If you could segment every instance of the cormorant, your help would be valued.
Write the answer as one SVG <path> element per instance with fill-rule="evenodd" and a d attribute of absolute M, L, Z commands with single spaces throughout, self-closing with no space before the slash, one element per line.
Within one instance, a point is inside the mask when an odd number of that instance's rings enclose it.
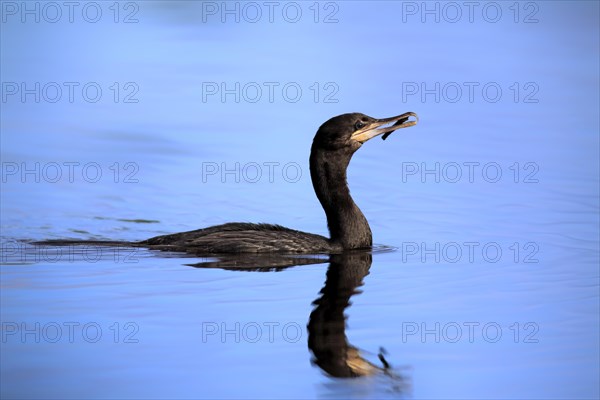
<path fill-rule="evenodd" d="M 39 242 L 35 244 L 66 245 L 110 245 L 142 247 L 160 250 L 179 251 L 197 254 L 260 253 L 302 253 L 307 254 L 326 253 L 330 254 L 352 249 L 370 248 L 372 244 L 372 234 L 367 220 L 352 198 L 347 183 L 347 168 L 353 155 L 366 141 L 383 134 L 384 138 L 395 130 L 415 125 L 419 119 L 415 113 L 409 112 L 390 118 L 376 119 L 360 113 L 348 113 L 331 118 L 320 126 L 313 140 L 310 157 L 310 170 L 312 182 L 315 192 L 326 214 L 330 238 L 319 235 L 299 231 L 272 224 L 229 223 L 191 231 L 154 237 L 140 242 L 91 241 L 71 240 L 51 240 Z"/>

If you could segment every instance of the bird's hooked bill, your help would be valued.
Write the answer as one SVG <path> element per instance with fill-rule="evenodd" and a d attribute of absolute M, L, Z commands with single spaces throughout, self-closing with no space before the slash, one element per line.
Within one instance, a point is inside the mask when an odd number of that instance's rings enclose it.
<path fill-rule="evenodd" d="M 409 112 L 393 117 L 375 120 L 359 130 L 352 134 L 351 138 L 361 143 L 364 143 L 372 138 L 383 134 L 383 138 L 384 140 L 395 130 L 412 126 L 417 124 L 418 120 L 418 115 L 413 112 Z M 415 118 L 413 120 L 409 120 L 410 116 Z"/>

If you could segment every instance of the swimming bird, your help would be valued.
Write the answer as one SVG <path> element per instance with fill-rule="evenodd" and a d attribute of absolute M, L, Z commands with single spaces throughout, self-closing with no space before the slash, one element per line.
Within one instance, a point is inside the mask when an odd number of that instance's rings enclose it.
<path fill-rule="evenodd" d="M 361 113 L 348 113 L 331 118 L 320 126 L 313 140 L 309 161 L 311 179 L 316 195 L 322 206 L 326 215 L 330 237 L 295 230 L 272 224 L 236 223 L 229 223 L 191 231 L 154 237 L 140 242 L 87 241 L 71 240 L 52 240 L 39 242 L 35 244 L 66 245 L 110 245 L 144 247 L 151 249 L 186 252 L 196 254 L 267 253 L 298 253 L 311 254 L 324 253 L 331 254 L 340 253 L 346 250 L 372 248 L 372 234 L 368 221 L 351 197 L 347 182 L 347 168 L 354 153 L 367 141 L 380 135 L 386 137 L 395 130 L 415 125 L 419 119 L 416 113 L 408 112 L 391 118 L 376 119 Z"/>

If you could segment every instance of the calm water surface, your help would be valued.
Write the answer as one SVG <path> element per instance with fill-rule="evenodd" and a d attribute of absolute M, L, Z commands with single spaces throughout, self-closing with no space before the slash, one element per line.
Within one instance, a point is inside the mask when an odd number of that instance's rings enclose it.
<path fill-rule="evenodd" d="M 501 3 L 498 18 L 486 2 L 478 3 L 470 23 L 466 7 L 458 17 L 445 3 L 427 3 L 440 17 L 424 13 L 421 2 L 278 3 L 270 23 L 268 7 L 229 2 L 233 14 L 223 14 L 223 2 L 138 2 L 101 5 L 98 23 L 87 22 L 77 8 L 71 24 L 65 8 L 58 23 L 47 22 L 56 14 L 21 17 L 21 3 L 3 2 L 1 81 L 2 231 L 0 392 L 4 398 L 596 398 L 599 390 L 599 8 L 597 2 L 537 2 Z M 412 110 L 421 116 L 418 126 L 366 144 L 355 156 L 348 174 L 353 196 L 369 220 L 377 244 L 395 248 L 276 272 L 248 272 L 188 266 L 209 260 L 128 248 L 34 248 L 28 241 L 53 238 L 134 240 L 231 221 L 270 222 L 327 235 L 325 219 L 309 180 L 308 155 L 313 134 L 328 117 L 353 110 L 382 118 Z M 335 361 L 360 349 L 363 366 L 382 368 L 380 347 L 392 368 L 358 379 L 336 378 Z"/>

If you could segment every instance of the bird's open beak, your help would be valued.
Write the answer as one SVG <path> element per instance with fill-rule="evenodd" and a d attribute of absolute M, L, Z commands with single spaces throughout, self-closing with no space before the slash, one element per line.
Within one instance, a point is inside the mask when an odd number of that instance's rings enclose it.
<path fill-rule="evenodd" d="M 418 120 L 417 114 L 413 112 L 408 112 L 394 117 L 382 119 L 378 119 L 352 134 L 351 138 L 361 143 L 364 143 L 374 137 L 384 134 L 388 134 L 398 129 L 409 127 L 417 124 Z M 414 117 L 414 120 L 409 120 L 410 117 Z M 384 135 L 384 139 L 388 136 Z"/>

